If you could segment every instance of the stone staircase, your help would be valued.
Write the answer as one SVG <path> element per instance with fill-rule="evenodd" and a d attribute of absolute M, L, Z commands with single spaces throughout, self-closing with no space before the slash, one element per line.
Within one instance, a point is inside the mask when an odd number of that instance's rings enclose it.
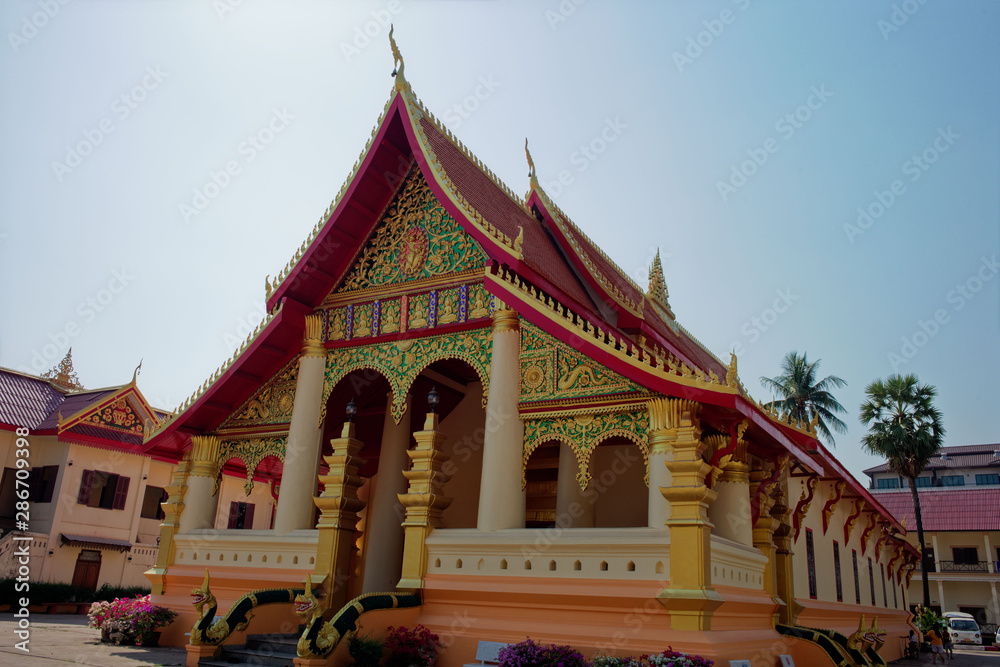
<path fill-rule="evenodd" d="M 198 665 L 209 667 L 231 667 L 243 665 L 248 666 L 293 667 L 293 661 L 296 656 L 296 645 L 302 632 L 300 627 L 300 631 L 292 634 L 266 634 L 248 635 L 245 645 L 222 645 L 219 657 L 211 658 L 203 658 Z"/>

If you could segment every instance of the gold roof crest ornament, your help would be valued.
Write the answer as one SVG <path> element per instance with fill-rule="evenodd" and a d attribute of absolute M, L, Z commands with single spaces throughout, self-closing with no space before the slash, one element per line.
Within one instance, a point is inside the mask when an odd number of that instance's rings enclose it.
<path fill-rule="evenodd" d="M 659 249 L 658 248 L 649 272 L 649 282 L 647 291 L 647 295 L 655 304 L 659 305 L 670 319 L 674 319 L 675 317 L 668 303 L 668 291 L 665 280 L 661 262 Z"/>
<path fill-rule="evenodd" d="M 525 152 L 529 170 L 528 176 L 530 180 L 530 184 L 532 188 L 537 188 L 538 184 L 535 167 L 533 160 L 528 147 L 528 140 L 526 137 L 525 142 Z"/>
<path fill-rule="evenodd" d="M 406 83 L 404 75 L 404 63 L 402 55 L 394 39 L 393 34 L 394 27 L 391 23 L 389 35 L 390 44 L 394 60 L 394 68 L 391 74 L 395 79 L 395 87 L 397 91 L 403 92 Z"/>

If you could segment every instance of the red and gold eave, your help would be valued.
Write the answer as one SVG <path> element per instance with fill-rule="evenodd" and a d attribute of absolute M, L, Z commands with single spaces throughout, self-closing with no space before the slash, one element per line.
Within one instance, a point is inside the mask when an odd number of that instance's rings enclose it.
<path fill-rule="evenodd" d="M 724 376 L 725 367 L 675 323 L 666 321 L 639 290 L 539 189 L 533 189 L 522 203 L 436 121 L 406 85 L 392 95 L 366 147 L 340 195 L 266 301 L 270 319 L 233 361 L 209 381 L 190 405 L 145 443 L 144 449 L 157 456 L 179 458 L 191 435 L 214 430 L 265 381 L 300 353 L 305 317 L 314 311 L 349 272 L 414 160 L 439 203 L 482 247 L 490 261 L 485 282 L 486 289 L 519 312 L 528 321 L 564 341 L 571 337 L 575 347 L 603 365 L 656 392 L 697 401 L 724 423 L 748 419 L 755 442 L 777 454 L 786 453 L 819 475 L 845 475 L 852 489 L 878 507 L 877 502 L 812 437 L 772 419 L 734 388 L 697 382 L 627 363 L 604 347 L 577 336 L 498 276 L 509 270 L 592 324 L 633 340 L 639 335 L 689 365 Z"/>

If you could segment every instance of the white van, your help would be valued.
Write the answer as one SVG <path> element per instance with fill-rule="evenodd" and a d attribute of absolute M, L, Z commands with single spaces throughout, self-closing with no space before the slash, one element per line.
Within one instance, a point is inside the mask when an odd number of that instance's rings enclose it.
<path fill-rule="evenodd" d="M 983 642 L 980 629 L 973 616 L 969 614 L 960 612 L 945 612 L 944 617 L 951 635 L 953 644 L 967 644 L 982 645 Z"/>

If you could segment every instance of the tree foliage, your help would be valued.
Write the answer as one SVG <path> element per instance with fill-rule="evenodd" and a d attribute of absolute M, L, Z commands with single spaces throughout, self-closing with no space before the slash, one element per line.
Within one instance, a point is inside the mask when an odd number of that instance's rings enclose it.
<path fill-rule="evenodd" d="M 772 391 L 781 398 L 767 403 L 767 407 L 776 409 L 780 412 L 789 414 L 795 421 L 807 424 L 817 417 L 817 430 L 831 444 L 835 443 L 830 430 L 830 426 L 839 433 L 847 433 L 847 425 L 837 417 L 835 413 L 846 413 L 845 409 L 831 393 L 830 389 L 846 386 L 846 382 L 839 377 L 831 375 L 819 380 L 818 375 L 819 360 L 809 363 L 806 352 L 800 355 L 794 350 L 786 355 L 781 364 L 782 373 L 774 378 L 761 377 L 760 381 L 765 388 Z"/>

